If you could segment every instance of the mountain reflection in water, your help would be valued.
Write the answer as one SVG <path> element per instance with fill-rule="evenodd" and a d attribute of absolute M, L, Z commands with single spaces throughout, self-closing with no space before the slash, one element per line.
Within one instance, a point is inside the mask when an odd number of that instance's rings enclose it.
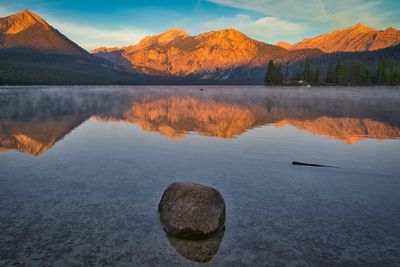
<path fill-rule="evenodd" d="M 252 128 L 268 125 L 276 127 L 290 126 L 330 138 L 339 139 L 346 143 L 350 144 L 365 138 L 384 139 L 400 138 L 400 94 L 394 89 L 353 89 L 341 90 L 334 88 L 293 89 L 253 87 L 211 87 L 201 92 L 198 87 L 102 87 L 98 88 L 78 87 L 46 87 L 44 88 L 13 88 L 0 90 L 0 152 L 13 149 L 36 156 L 47 151 L 72 130 L 89 119 L 106 122 L 117 121 L 136 124 L 146 131 L 156 132 L 173 140 L 180 140 L 190 133 L 221 138 L 235 138 Z"/>

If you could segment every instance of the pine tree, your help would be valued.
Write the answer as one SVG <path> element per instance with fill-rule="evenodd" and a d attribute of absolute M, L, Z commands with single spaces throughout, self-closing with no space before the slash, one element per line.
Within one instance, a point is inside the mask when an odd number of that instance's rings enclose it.
<path fill-rule="evenodd" d="M 392 68 L 387 68 L 389 67 L 385 68 L 383 80 L 383 84 L 386 85 L 387 85 L 391 84 L 391 80 L 392 72 L 391 74 Z"/>
<path fill-rule="evenodd" d="M 307 59 L 305 63 L 305 67 L 304 67 L 302 79 L 308 82 L 311 81 L 312 74 L 311 65 L 310 61 Z"/>
<path fill-rule="evenodd" d="M 278 85 L 282 84 L 284 79 L 282 71 L 282 66 L 279 64 L 274 64 L 274 63 L 271 59 L 268 64 L 267 71 L 265 75 L 265 85 Z"/>
<path fill-rule="evenodd" d="M 375 76 L 375 83 L 378 84 L 382 84 L 384 83 L 384 79 L 386 68 L 386 66 L 384 62 L 380 62 L 378 65 Z"/>
<path fill-rule="evenodd" d="M 287 63 L 285 71 L 285 75 L 284 79 L 287 80 L 289 79 L 289 63 Z"/>
<path fill-rule="evenodd" d="M 270 60 L 267 67 L 267 71 L 265 77 L 265 85 L 269 85 L 273 84 L 275 68 L 273 60 Z"/>
<path fill-rule="evenodd" d="M 346 67 L 346 66 L 340 63 L 339 62 L 336 66 L 335 72 L 337 83 L 337 84 L 341 85 L 345 85 L 347 81 L 347 77 L 346 72 L 347 74 Z"/>
<path fill-rule="evenodd" d="M 318 83 L 320 82 L 320 78 L 321 74 L 320 75 L 321 71 L 320 66 L 317 66 L 313 77 L 313 81 L 314 83 Z"/>
<path fill-rule="evenodd" d="M 394 85 L 399 85 L 400 83 L 400 68 L 399 64 L 395 64 L 392 69 L 391 84 Z"/>
<path fill-rule="evenodd" d="M 366 73 L 365 83 L 368 84 L 372 84 L 372 70 L 369 68 L 367 68 Z"/>
<path fill-rule="evenodd" d="M 336 75 L 335 68 L 331 63 L 328 67 L 327 78 L 326 77 L 326 82 L 332 84 L 336 84 L 337 80 L 336 79 Z"/>

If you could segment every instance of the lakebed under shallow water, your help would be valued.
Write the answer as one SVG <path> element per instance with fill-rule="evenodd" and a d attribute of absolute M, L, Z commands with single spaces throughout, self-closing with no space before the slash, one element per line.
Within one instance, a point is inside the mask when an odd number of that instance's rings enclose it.
<path fill-rule="evenodd" d="M 155 87 L 7 87 L 0 90 L 0 265 L 64 265 L 175 266 L 190 266 L 206 260 L 210 266 L 320 265 L 394 265 L 400 261 L 400 99 L 399 88 L 321 88 L 209 87 Z M 223 194 L 227 207 L 226 230 L 205 245 L 209 258 L 193 253 L 197 248 L 201 252 L 201 245 L 172 239 L 165 234 L 158 220 L 157 206 L 164 189 L 173 181 L 189 181 L 213 186 Z M 342 168 L 316 168 L 290 165 L 292 161 L 297 161 L 337 166 Z"/>

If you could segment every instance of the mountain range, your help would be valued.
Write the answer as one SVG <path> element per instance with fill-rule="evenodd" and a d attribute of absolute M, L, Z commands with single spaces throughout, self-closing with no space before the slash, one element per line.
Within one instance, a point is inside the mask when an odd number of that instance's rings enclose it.
<path fill-rule="evenodd" d="M 388 28 L 385 30 L 378 30 L 361 24 L 357 24 L 349 28 L 332 32 L 333 33 L 325 34 L 311 38 L 307 38 L 299 42 L 292 45 L 288 43 L 282 42 L 275 44 L 290 50 L 312 48 L 317 48 L 327 53 L 338 52 L 351 52 L 374 51 L 396 45 L 400 43 L 400 31 L 392 27 Z"/>
<path fill-rule="evenodd" d="M 170 75 L 181 76 L 196 75 L 203 79 L 212 78 L 216 70 L 228 70 L 225 74 L 229 74 L 229 70 L 237 67 L 256 68 L 261 68 L 270 60 L 280 60 L 290 57 L 294 59 L 298 59 L 303 57 L 308 53 L 319 53 L 319 51 L 310 49 L 304 50 L 296 50 L 290 51 L 286 49 L 251 39 L 239 31 L 232 29 L 213 31 L 194 36 L 189 36 L 183 29 L 172 29 L 158 35 L 147 37 L 137 44 L 128 47 L 108 49 L 106 48 L 94 49 L 91 53 L 102 58 L 113 62 L 120 67 L 139 72 L 155 75 Z M 222 76 L 216 77 L 219 79 L 227 79 L 229 76 L 219 72 Z"/>
<path fill-rule="evenodd" d="M 282 64 L 292 64 L 323 57 L 332 54 L 343 53 L 347 56 L 352 53 L 372 52 L 370 56 L 374 57 L 374 52 L 397 46 L 400 42 L 400 31 L 391 28 L 381 31 L 359 24 L 352 27 L 316 37 L 306 39 L 294 44 L 281 42 L 274 45 L 255 40 L 234 29 L 227 29 L 191 36 L 182 29 L 171 29 L 158 35 L 146 37 L 138 43 L 119 48 L 110 48 L 102 47 L 88 52 L 59 32 L 38 15 L 28 10 L 0 19 L 0 84 L 183 84 L 262 84 L 267 65 L 270 60 Z"/>

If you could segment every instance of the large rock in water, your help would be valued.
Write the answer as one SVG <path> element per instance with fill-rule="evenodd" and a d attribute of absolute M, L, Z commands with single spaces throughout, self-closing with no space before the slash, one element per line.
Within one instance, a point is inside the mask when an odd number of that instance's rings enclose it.
<path fill-rule="evenodd" d="M 205 238 L 219 231 L 223 226 L 225 222 L 226 212 L 225 202 L 219 191 L 211 187 L 192 183 L 175 183 L 168 186 L 162 197 L 158 207 L 161 223 L 163 224 L 166 231 L 173 236 L 188 239 L 200 239 Z"/>

